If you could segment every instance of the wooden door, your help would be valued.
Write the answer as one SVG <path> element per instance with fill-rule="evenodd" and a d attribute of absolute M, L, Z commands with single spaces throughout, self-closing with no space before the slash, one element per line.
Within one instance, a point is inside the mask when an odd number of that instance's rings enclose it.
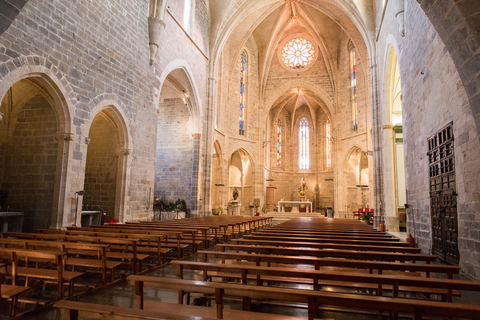
<path fill-rule="evenodd" d="M 452 264 L 458 264 L 459 260 L 458 241 L 458 225 L 455 177 L 455 164 L 452 123 L 443 128 L 433 136 L 428 139 L 429 152 L 428 150 L 430 173 L 430 191 L 432 234 L 432 252 L 445 262 Z"/>

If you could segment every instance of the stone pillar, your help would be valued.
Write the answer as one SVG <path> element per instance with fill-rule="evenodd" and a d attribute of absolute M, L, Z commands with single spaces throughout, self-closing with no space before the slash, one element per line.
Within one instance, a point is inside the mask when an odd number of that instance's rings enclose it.
<path fill-rule="evenodd" d="M 74 134 L 66 132 L 59 132 L 55 134 L 55 139 L 58 143 L 57 166 L 56 170 L 54 195 L 53 196 L 53 207 L 50 226 L 52 228 L 61 228 L 65 220 L 66 220 L 69 226 L 74 222 L 75 205 L 66 201 L 66 192 L 67 194 L 65 179 L 66 181 L 67 161 L 69 156 L 70 142 L 72 142 Z M 71 204 L 70 211 L 70 215 L 66 209 L 67 204 Z M 81 209 L 81 200 L 79 206 Z"/>
<path fill-rule="evenodd" d="M 200 166 L 200 154 L 201 134 L 192 134 L 193 145 L 192 166 L 191 189 L 191 198 L 189 202 L 190 209 L 192 213 L 199 210 L 198 201 L 199 174 Z"/>
<path fill-rule="evenodd" d="M 397 216 L 395 184 L 394 153 L 393 154 L 394 147 L 394 136 L 393 125 L 384 125 L 383 128 L 384 147 L 383 158 L 383 178 L 384 190 L 385 226 L 387 231 L 398 232 L 399 230 L 399 220 Z"/>

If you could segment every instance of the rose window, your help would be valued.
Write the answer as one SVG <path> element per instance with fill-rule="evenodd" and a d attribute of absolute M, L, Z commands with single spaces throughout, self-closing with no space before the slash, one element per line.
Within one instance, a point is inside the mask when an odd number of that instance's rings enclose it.
<path fill-rule="evenodd" d="M 298 69 L 304 68 L 313 62 L 315 54 L 315 50 L 313 45 L 310 41 L 303 38 L 297 38 L 289 41 L 284 47 L 282 51 L 282 58 L 285 65 L 291 68 Z"/>

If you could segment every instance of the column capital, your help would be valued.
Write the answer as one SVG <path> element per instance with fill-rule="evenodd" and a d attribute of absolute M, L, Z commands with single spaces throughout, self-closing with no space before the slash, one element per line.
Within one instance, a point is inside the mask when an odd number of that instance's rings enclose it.
<path fill-rule="evenodd" d="M 120 148 L 121 149 L 117 149 L 117 154 L 120 156 L 126 156 L 130 155 L 130 149 Z"/>
<path fill-rule="evenodd" d="M 89 145 L 91 141 L 91 138 L 87 137 L 85 137 L 84 143 L 87 145 Z"/>
<path fill-rule="evenodd" d="M 73 137 L 74 135 L 73 133 L 69 133 L 63 132 L 65 133 L 59 132 L 55 134 L 55 139 L 60 142 L 61 140 L 68 141 L 73 141 Z"/>

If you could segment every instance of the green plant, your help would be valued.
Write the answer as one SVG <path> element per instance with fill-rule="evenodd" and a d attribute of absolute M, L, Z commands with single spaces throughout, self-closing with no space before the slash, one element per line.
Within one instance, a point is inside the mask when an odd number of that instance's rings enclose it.
<path fill-rule="evenodd" d="M 368 213 L 364 213 L 361 217 L 360 215 L 360 219 L 364 221 L 368 221 L 372 219 L 373 217 L 373 213 L 369 212 Z"/>
<path fill-rule="evenodd" d="M 218 208 L 213 208 L 212 210 L 212 214 L 215 215 L 221 215 L 219 214 L 223 213 L 223 209 L 220 205 Z"/>

